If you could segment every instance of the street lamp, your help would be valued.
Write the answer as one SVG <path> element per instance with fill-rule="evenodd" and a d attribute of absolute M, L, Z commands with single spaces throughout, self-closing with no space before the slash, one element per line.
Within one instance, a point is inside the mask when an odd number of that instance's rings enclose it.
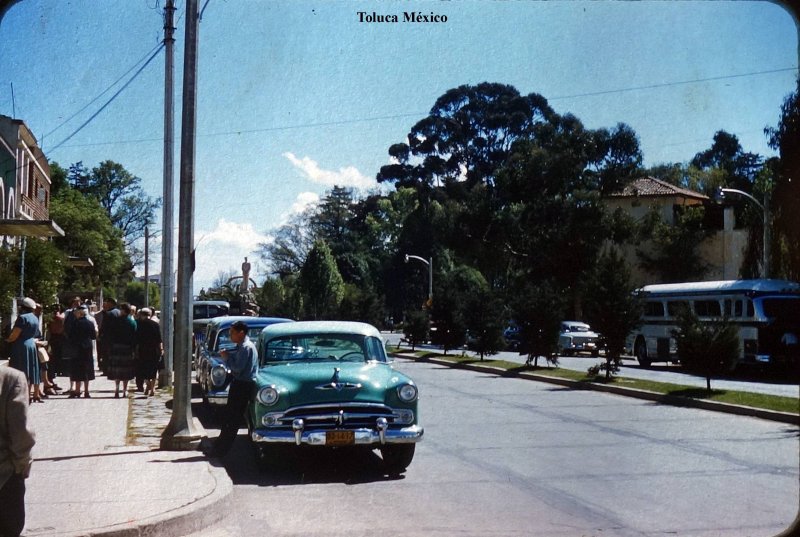
<path fill-rule="evenodd" d="M 762 278 L 769 278 L 770 240 L 770 218 L 768 198 L 768 193 L 765 191 L 763 204 L 750 194 L 741 190 L 729 188 L 718 187 L 715 192 L 714 199 L 716 202 L 721 203 L 725 200 L 725 194 L 729 193 L 741 195 L 747 198 L 758 206 L 762 213 L 763 219 Z"/>
<path fill-rule="evenodd" d="M 423 263 L 428 266 L 428 285 L 428 307 L 432 307 L 433 285 L 432 287 L 433 269 L 432 257 L 428 260 L 418 256 L 405 254 L 405 263 L 409 263 L 409 259 L 413 259 Z"/>

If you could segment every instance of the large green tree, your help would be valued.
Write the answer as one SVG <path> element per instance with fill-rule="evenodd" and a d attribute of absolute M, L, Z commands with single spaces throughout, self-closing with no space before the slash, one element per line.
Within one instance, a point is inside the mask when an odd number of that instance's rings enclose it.
<path fill-rule="evenodd" d="M 257 254 L 270 268 L 270 272 L 283 277 L 299 273 L 314 243 L 314 238 L 311 231 L 310 220 L 316 207 L 309 207 L 303 212 L 293 215 L 287 222 L 268 234 L 273 239 L 258 245 Z"/>
<path fill-rule="evenodd" d="M 120 230 L 113 225 L 107 214 L 96 199 L 84 195 L 72 188 L 64 188 L 51 198 L 50 216 L 65 231 L 65 236 L 54 239 L 54 243 L 65 255 L 92 259 L 93 267 L 67 267 L 62 287 L 66 290 L 93 290 L 99 285 L 114 287 L 128 279 L 132 264 L 124 248 Z"/>
<path fill-rule="evenodd" d="M 595 331 L 601 333 L 606 349 L 606 362 L 603 368 L 606 372 L 606 378 L 618 370 L 620 359 L 624 351 L 627 336 L 641 323 L 642 301 L 634 292 L 630 272 L 618 250 L 611 246 L 600 255 L 586 282 L 583 295 L 585 318 Z"/>
<path fill-rule="evenodd" d="M 773 252 L 779 252 L 782 261 L 777 266 L 783 276 L 796 281 L 800 280 L 800 209 L 800 136 L 800 78 L 798 78 L 796 90 L 784 100 L 778 125 L 766 129 L 770 146 L 779 152 L 780 161 L 774 164 L 774 188 L 771 199 L 774 216 L 774 239 L 779 248 L 773 248 Z"/>
<path fill-rule="evenodd" d="M 145 227 L 152 226 L 155 221 L 155 212 L 161 205 L 161 199 L 149 196 L 141 186 L 142 180 L 125 169 L 121 164 L 108 160 L 89 170 L 80 161 L 69 167 L 68 180 L 71 186 L 84 194 L 95 198 L 107 213 L 114 225 L 120 230 L 124 245 L 136 264 L 143 259 L 143 252 L 137 244 L 145 236 Z"/>
<path fill-rule="evenodd" d="M 324 241 L 318 240 L 310 252 L 300 272 L 299 281 L 302 290 L 305 316 L 310 319 L 333 319 L 337 317 L 338 310 L 344 295 L 344 282 L 329 247 Z"/>
<path fill-rule="evenodd" d="M 692 167 L 705 171 L 718 171 L 715 185 L 739 190 L 749 194 L 762 201 L 772 188 L 771 181 L 758 180 L 763 168 L 764 160 L 760 155 L 744 151 L 736 135 L 720 130 L 715 134 L 710 148 L 696 154 L 690 163 Z M 749 230 L 749 238 L 740 272 L 746 277 L 752 277 L 759 274 L 758 264 L 762 257 L 763 239 L 763 212 L 757 205 L 740 195 L 733 194 L 725 200 L 736 207 L 736 221 Z M 712 192 L 706 191 L 711 196 Z"/>

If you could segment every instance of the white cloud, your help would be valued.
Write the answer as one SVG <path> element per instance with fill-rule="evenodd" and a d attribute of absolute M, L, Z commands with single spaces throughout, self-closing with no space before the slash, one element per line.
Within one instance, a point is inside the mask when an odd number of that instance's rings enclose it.
<path fill-rule="evenodd" d="M 362 190 L 367 190 L 375 187 L 377 183 L 374 178 L 370 178 L 364 175 L 356 168 L 352 166 L 344 167 L 336 171 L 322 169 L 317 162 L 307 157 L 299 158 L 289 151 L 282 154 L 312 182 L 330 187 L 336 186 L 345 187 L 350 187 Z"/>
<path fill-rule="evenodd" d="M 295 201 L 291 206 L 290 211 L 286 217 L 304 212 L 309 206 L 317 204 L 320 200 L 320 196 L 318 194 L 311 192 L 302 192 L 296 197 Z"/>
<path fill-rule="evenodd" d="M 254 255 L 259 243 L 269 242 L 273 238 L 256 231 L 250 223 L 239 223 L 219 218 L 214 229 L 209 231 L 195 230 L 195 270 L 193 278 L 195 292 L 199 292 L 200 288 L 208 288 L 218 276 L 220 272 L 232 272 L 239 275 L 245 256 L 252 265 L 251 277 L 258 282 L 265 276 L 258 273 L 259 265 Z"/>

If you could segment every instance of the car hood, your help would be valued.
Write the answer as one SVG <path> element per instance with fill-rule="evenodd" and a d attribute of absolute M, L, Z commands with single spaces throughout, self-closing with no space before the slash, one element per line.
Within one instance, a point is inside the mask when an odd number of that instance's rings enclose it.
<path fill-rule="evenodd" d="M 347 401 L 391 403 L 396 396 L 395 387 L 412 382 L 409 378 L 394 369 L 388 363 L 376 362 L 361 363 L 332 361 L 314 362 L 297 361 L 263 366 L 259 369 L 256 380 L 258 387 L 273 385 L 279 390 L 284 405 L 299 404 L 312 404 Z"/>

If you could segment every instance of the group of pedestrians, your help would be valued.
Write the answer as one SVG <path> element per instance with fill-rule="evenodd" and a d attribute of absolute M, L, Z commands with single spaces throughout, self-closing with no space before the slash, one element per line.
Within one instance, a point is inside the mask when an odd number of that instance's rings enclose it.
<path fill-rule="evenodd" d="M 40 323 L 41 308 L 33 299 L 25 297 L 19 304 L 20 313 L 6 342 L 11 343 L 9 365 L 23 372 L 28 382 L 29 402 L 40 402 L 62 390 L 55 382 L 56 377 L 68 377 L 70 381 L 69 389 L 62 392 L 70 398 L 91 398 L 90 382 L 95 379 L 95 348 L 99 370 L 116 383 L 115 398 L 128 396 L 128 382 L 135 379 L 138 391 L 144 392 L 145 396 L 154 395 L 155 382 L 163 350 L 160 329 L 149 308 L 143 308 L 137 312 L 136 307 L 126 303 L 117 304 L 113 298 L 108 298 L 103 302 L 103 310 L 92 316 L 89 306 L 76 296 L 65 311 L 57 307 L 47 325 L 47 333 L 43 335 Z"/>

